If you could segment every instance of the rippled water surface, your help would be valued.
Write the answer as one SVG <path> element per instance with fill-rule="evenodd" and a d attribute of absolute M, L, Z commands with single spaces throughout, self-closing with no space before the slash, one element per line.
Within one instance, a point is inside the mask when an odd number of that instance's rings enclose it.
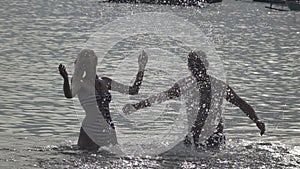
<path fill-rule="evenodd" d="M 299 49 L 300 43 L 300 13 L 288 11 L 284 12 L 274 11 L 264 8 L 265 4 L 240 1 L 226 0 L 222 4 L 207 6 L 201 9 L 186 7 L 163 6 L 158 5 L 110 4 L 79 0 L 67 2 L 59 1 L 9 1 L 5 0 L 0 2 L 0 28 L 1 35 L 0 44 L 0 79 L 0 103 L 1 147 L 0 164 L 1 168 L 99 168 L 103 167 L 120 168 L 174 168 L 283 168 L 300 168 L 300 143 L 300 120 L 299 116 L 300 108 L 299 77 L 300 55 Z M 225 118 L 227 141 L 226 146 L 219 150 L 208 150 L 188 158 L 184 157 L 180 153 L 174 156 L 160 157 L 118 157 L 104 152 L 90 153 L 77 150 L 75 145 L 77 140 L 80 124 L 74 111 L 73 102 L 64 98 L 62 90 L 62 80 L 57 70 L 58 63 L 65 63 L 71 73 L 73 63 L 78 53 L 95 29 L 112 21 L 117 18 L 142 12 L 172 12 L 199 27 L 212 41 L 224 65 L 228 83 L 238 94 L 252 105 L 261 119 L 265 121 L 267 128 L 266 135 L 260 137 L 256 126 L 237 108 L 227 104 Z"/>

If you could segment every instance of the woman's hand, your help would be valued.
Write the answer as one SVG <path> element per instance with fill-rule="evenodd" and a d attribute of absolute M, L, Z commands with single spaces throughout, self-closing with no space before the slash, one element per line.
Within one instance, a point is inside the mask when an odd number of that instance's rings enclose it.
<path fill-rule="evenodd" d="M 131 104 L 126 104 L 122 109 L 122 110 L 125 115 L 129 115 L 136 111 L 137 111 L 135 107 Z"/>
<path fill-rule="evenodd" d="M 260 131 L 261 137 L 265 132 L 265 124 L 263 122 L 259 121 L 257 121 L 256 124 L 258 128 L 259 128 L 261 132 Z"/>
<path fill-rule="evenodd" d="M 58 68 L 59 70 L 60 75 L 65 79 L 68 79 L 68 74 L 64 65 L 60 64 Z"/>
<path fill-rule="evenodd" d="M 148 61 L 148 57 L 147 53 L 143 50 L 141 54 L 139 55 L 138 60 L 139 67 L 139 71 L 144 71 L 145 68 Z"/>

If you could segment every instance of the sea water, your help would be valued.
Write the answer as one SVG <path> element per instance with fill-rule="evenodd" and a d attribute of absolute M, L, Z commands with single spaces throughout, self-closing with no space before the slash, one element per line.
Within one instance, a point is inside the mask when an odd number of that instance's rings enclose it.
<path fill-rule="evenodd" d="M 1 24 L 0 55 L 1 71 L 0 95 L 1 99 L 0 104 L 1 143 L 0 168 L 300 168 L 300 155 L 299 114 L 300 108 L 299 79 L 300 13 L 289 11 L 285 12 L 268 10 L 264 7 L 268 4 L 228 0 L 220 4 L 209 5 L 202 8 L 156 5 L 136 4 L 117 4 L 99 3 L 95 1 L 74 1 L 70 2 L 56 1 L 4 1 L 0 2 Z M 93 153 L 78 150 L 76 146 L 80 125 L 72 100 L 65 100 L 62 89 L 62 80 L 57 69 L 59 63 L 65 64 L 71 75 L 74 60 L 78 53 L 92 34 L 95 29 L 111 22 L 119 17 L 123 17 L 144 12 L 166 12 L 173 13 L 198 26 L 212 42 L 222 61 L 226 72 L 227 82 L 236 92 L 240 96 L 253 106 L 257 114 L 266 124 L 266 132 L 264 136 L 260 136 L 255 124 L 246 117 L 242 111 L 228 103 L 226 107 L 225 122 L 226 145 L 219 150 L 204 150 L 200 153 L 188 156 L 180 153 L 170 156 L 144 156 L 136 157 L 130 156 L 120 157 L 104 151 Z"/>

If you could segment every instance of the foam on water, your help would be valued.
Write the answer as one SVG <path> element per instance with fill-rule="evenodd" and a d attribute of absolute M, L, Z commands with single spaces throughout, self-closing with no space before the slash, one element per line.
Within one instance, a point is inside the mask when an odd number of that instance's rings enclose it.
<path fill-rule="evenodd" d="M 38 140 L 29 138 L 20 137 L 18 138 L 10 138 L 10 143 L 24 142 L 28 146 L 15 146 L 7 145 L 7 148 L 0 148 L 0 155 L 1 167 L 8 168 L 13 165 L 16 168 L 20 167 L 25 168 L 101 168 L 105 167 L 112 168 L 166 168 L 172 167 L 189 168 L 199 167 L 208 168 L 300 168 L 300 162 L 299 147 L 291 148 L 279 142 L 270 143 L 253 142 L 242 140 L 229 141 L 226 146 L 219 149 L 204 149 L 197 152 L 191 152 L 188 154 L 179 153 L 174 155 L 162 156 L 118 156 L 110 153 L 104 150 L 100 150 L 96 152 L 90 152 L 79 150 L 77 146 L 71 140 L 66 140 L 62 142 L 57 139 L 56 142 L 58 144 L 47 145 L 47 140 L 43 139 Z M 32 144 L 37 141 L 37 144 Z"/>

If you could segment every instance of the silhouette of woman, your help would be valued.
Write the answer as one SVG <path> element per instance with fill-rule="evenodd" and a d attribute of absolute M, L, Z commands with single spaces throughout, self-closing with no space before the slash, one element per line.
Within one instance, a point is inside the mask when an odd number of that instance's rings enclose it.
<path fill-rule="evenodd" d="M 121 93 L 132 95 L 138 94 L 138 92 L 143 80 L 144 70 L 148 60 L 147 55 L 143 50 L 138 59 L 139 69 L 134 83 L 131 87 L 117 82 L 107 77 L 99 77 L 96 75 L 97 57 L 93 50 L 87 49 L 83 49 L 79 54 L 75 62 L 75 67 L 70 87 L 68 78 L 68 74 L 64 65 L 60 64 L 58 68 L 60 73 L 64 80 L 63 88 L 64 94 L 66 98 L 72 98 L 77 95 L 80 103 L 86 114 L 81 127 L 78 142 L 79 149 L 93 150 L 91 151 L 98 150 L 99 147 L 104 146 L 117 145 L 117 140 L 115 127 L 110 114 L 109 108 L 109 104 L 111 100 L 111 95 L 109 90 L 117 91 Z"/>
<path fill-rule="evenodd" d="M 188 67 L 191 72 L 191 76 L 186 77 L 179 80 L 169 89 L 160 93 L 152 95 L 146 99 L 134 104 L 127 104 L 123 107 L 123 111 L 126 115 L 143 108 L 149 107 L 155 103 L 158 104 L 167 100 L 179 98 L 183 95 L 188 95 L 187 102 L 186 100 L 189 127 L 189 131 L 184 141 L 185 145 L 190 145 L 192 144 L 196 147 L 217 147 L 226 142 L 223 133 L 223 121 L 221 117 L 219 119 L 219 123 L 217 124 L 213 134 L 203 142 L 198 141 L 202 131 L 204 132 L 203 128 L 206 122 L 207 118 L 213 111 L 221 114 L 224 97 L 229 102 L 240 108 L 251 120 L 255 122 L 257 126 L 260 130 L 260 134 L 263 135 L 265 131 L 265 127 L 264 123 L 260 121 L 252 107 L 235 93 L 231 87 L 223 82 L 207 74 L 206 68 L 210 65 L 206 59 L 206 55 L 203 51 L 193 50 L 188 54 Z M 218 92 L 213 91 L 212 84 L 215 90 L 221 90 Z"/>

